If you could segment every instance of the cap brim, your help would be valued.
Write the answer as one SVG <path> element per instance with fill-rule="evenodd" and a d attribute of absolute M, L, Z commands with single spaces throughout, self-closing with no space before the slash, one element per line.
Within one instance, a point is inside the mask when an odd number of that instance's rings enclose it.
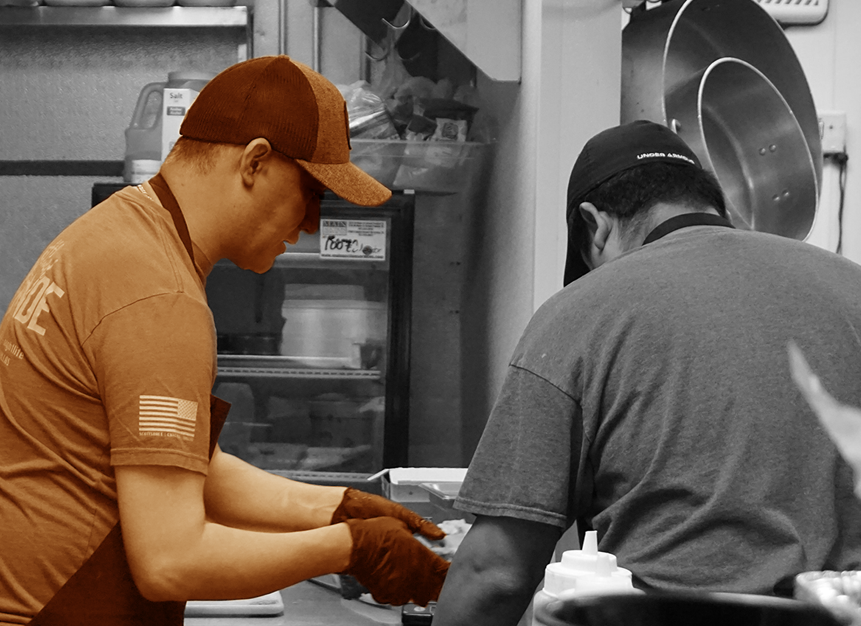
<path fill-rule="evenodd" d="M 327 164 L 313 163 L 300 159 L 294 159 L 299 164 L 317 180 L 337 195 L 351 203 L 363 206 L 378 206 L 389 200 L 392 195 L 391 191 L 371 176 L 350 162 L 338 164 Z"/>
<path fill-rule="evenodd" d="M 578 279 L 590 271 L 579 251 L 574 245 L 569 235 L 567 255 L 563 279 L 563 287 Z"/>

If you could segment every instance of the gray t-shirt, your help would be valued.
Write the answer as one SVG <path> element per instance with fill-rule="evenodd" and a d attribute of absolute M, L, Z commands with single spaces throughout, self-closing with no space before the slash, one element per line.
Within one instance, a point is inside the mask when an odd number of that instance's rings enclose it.
<path fill-rule="evenodd" d="M 766 593 L 783 577 L 807 570 L 856 568 L 861 562 L 861 503 L 854 498 L 852 474 L 790 380 L 786 345 L 791 338 L 799 344 L 826 388 L 844 402 L 861 406 L 861 266 L 811 245 L 771 235 L 711 226 L 688 227 L 630 252 L 584 276 L 548 300 L 533 317 L 512 358 L 509 371 L 463 484 L 456 507 L 480 515 L 507 516 L 565 527 L 577 521 L 598 531 L 600 549 L 615 554 L 621 567 L 630 568 L 641 586 L 669 589 L 693 588 Z"/>

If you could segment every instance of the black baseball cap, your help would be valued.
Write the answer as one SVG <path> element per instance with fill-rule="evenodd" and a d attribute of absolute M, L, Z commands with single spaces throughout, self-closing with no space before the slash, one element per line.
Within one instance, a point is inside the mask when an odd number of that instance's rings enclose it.
<path fill-rule="evenodd" d="M 568 248 L 563 280 L 565 286 L 586 274 L 589 270 L 576 247 L 571 236 L 572 216 L 587 195 L 614 175 L 637 166 L 657 162 L 668 162 L 702 168 L 699 159 L 683 140 L 666 126 L 646 120 L 639 120 L 601 131 L 586 143 L 573 166 L 568 185 L 566 219 L 568 226 Z"/>

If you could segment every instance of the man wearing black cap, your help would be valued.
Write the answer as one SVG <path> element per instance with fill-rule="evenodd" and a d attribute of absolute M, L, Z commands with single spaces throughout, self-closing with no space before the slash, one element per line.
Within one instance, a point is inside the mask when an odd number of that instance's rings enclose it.
<path fill-rule="evenodd" d="M 224 70 L 203 89 L 184 119 L 180 138 L 157 176 L 142 185 L 124 188 L 71 224 L 43 253 L 13 299 L 0 329 L 0 623 L 39 626 L 181 626 L 186 600 L 247 598 L 265 594 L 315 576 L 336 572 L 352 573 L 380 602 L 426 604 L 437 597 L 449 564 L 413 537 L 414 532 L 436 540 L 444 535 L 434 524 L 384 498 L 344 488 L 306 485 L 269 474 L 221 451 L 216 444 L 229 404 L 209 395 L 217 373 L 215 332 L 204 289 L 205 277 L 218 259 L 229 259 L 242 268 L 264 273 L 302 231 L 317 231 L 321 196 L 325 188 L 356 204 L 376 206 L 390 198 L 390 191 L 351 164 L 346 104 L 335 86 L 322 76 L 284 56 L 255 58 Z"/>
<path fill-rule="evenodd" d="M 861 564 L 861 506 L 854 496 L 852 474 L 792 384 L 786 348 L 791 339 L 802 347 L 828 387 L 845 403 L 861 404 L 861 268 L 841 257 L 797 240 L 732 228 L 719 186 L 690 149 L 668 128 L 649 122 L 635 122 L 603 131 L 586 143 L 572 170 L 568 194 L 569 247 L 563 288 L 535 313 L 520 341 L 455 505 L 478 516 L 457 552 L 439 601 L 434 625 L 516 624 L 535 592 L 561 533 L 575 522 L 582 539 L 585 530 L 596 529 L 600 550 L 615 555 L 619 566 L 631 570 L 636 587 L 771 593 L 777 584 L 802 570 L 855 569 Z"/>

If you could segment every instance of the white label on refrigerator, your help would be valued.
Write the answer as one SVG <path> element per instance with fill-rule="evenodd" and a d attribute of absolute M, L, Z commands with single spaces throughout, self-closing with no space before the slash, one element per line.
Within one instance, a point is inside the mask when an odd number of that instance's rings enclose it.
<path fill-rule="evenodd" d="M 323 218 L 320 225 L 320 253 L 321 257 L 336 258 L 363 259 L 379 261 L 386 259 L 386 244 L 387 222 L 383 220 L 350 220 Z"/>

